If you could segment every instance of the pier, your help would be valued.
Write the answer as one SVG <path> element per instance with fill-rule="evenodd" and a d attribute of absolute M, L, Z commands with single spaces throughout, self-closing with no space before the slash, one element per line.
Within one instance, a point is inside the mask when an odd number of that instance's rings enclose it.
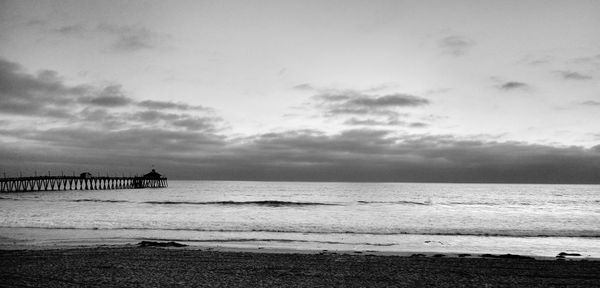
<path fill-rule="evenodd" d="M 153 168 L 152 171 L 142 176 L 126 177 L 92 176 L 89 172 L 81 173 L 80 176 L 40 176 L 26 177 L 0 178 L 0 192 L 18 192 L 41 191 L 78 190 L 101 190 L 124 189 L 157 188 L 163 188 L 168 187 L 167 178 L 158 173 Z"/>

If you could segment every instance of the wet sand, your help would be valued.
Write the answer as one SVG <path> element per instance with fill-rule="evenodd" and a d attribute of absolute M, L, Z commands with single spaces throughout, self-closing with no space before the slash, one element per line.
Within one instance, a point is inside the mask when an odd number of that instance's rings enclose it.
<path fill-rule="evenodd" d="M 459 286 L 478 287 L 542 287 L 557 286 L 580 287 L 600 287 L 600 261 L 540 260 L 522 259 L 486 258 L 470 256 L 464 258 L 427 255 L 419 257 L 410 257 L 371 255 L 365 252 L 340 254 L 328 252 L 314 253 L 294 253 L 223 251 L 177 248 L 119 246 L 58 249 L 0 250 L 0 287 L 174 287 L 343 287 L 455 287 Z"/>

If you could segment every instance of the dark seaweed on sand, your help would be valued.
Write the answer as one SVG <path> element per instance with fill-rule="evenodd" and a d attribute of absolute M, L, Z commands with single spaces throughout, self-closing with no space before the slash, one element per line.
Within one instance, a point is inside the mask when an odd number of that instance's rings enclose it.
<path fill-rule="evenodd" d="M 164 242 L 146 241 L 142 241 L 138 243 L 139 248 L 140 247 L 184 247 L 189 246 L 184 244 L 183 244 L 171 241 L 172 242 Z"/>

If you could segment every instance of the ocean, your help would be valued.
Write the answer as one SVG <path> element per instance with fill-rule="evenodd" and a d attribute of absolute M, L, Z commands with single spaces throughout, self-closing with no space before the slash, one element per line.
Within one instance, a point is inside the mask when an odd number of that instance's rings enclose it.
<path fill-rule="evenodd" d="M 420 183 L 338 183 L 282 182 L 196 181 L 169 181 L 169 188 L 155 189 L 65 191 L 10 193 L 0 194 L 0 244 L 47 245 L 65 245 L 131 243 L 143 240 L 173 241 L 208 247 L 401 252 L 475 253 L 505 253 L 553 257 L 561 252 L 578 253 L 585 257 L 600 258 L 600 185 L 474 184 Z"/>

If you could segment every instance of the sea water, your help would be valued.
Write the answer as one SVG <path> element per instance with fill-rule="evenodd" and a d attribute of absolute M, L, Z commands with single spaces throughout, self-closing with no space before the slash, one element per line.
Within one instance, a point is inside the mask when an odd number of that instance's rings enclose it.
<path fill-rule="evenodd" d="M 169 187 L 162 189 L 137 189 L 0 193 L 0 242 L 39 245 L 74 243 L 114 243 L 143 240 L 179 241 L 192 245 L 230 247 L 320 250 L 345 250 L 407 252 L 502 253 L 553 256 L 560 252 L 575 252 L 587 257 L 600 257 L 600 185 L 468 184 L 392 183 L 243 182 L 230 181 L 169 181 Z"/>

